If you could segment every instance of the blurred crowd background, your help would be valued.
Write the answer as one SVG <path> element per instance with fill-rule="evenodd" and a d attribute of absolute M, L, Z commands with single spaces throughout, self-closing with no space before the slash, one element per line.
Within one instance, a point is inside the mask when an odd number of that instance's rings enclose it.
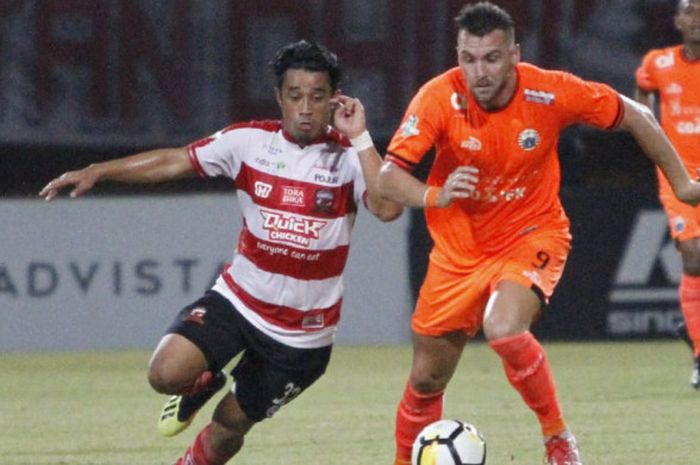
<path fill-rule="evenodd" d="M 423 81 L 455 64 L 453 18 L 464 0 L 236 0 L 3 0 L 0 4 L 0 192 L 3 196 L 30 197 L 48 180 L 66 169 L 152 147 L 181 145 L 204 136 L 240 119 L 276 118 L 278 114 L 271 89 L 273 84 L 267 65 L 275 50 L 288 41 L 304 38 L 320 41 L 338 54 L 347 71 L 343 91 L 363 98 L 370 115 L 370 126 L 377 144 L 383 148 L 400 120 L 408 100 Z M 570 70 L 585 78 L 603 81 L 630 96 L 634 88 L 633 72 L 646 50 L 679 41 L 672 23 L 676 0 L 499 0 L 515 17 L 524 60 L 546 67 Z M 609 185 L 653 193 L 656 185 L 651 167 L 628 136 L 576 127 L 567 131 L 560 144 L 565 186 L 605 187 Z M 218 184 L 183 183 L 145 188 L 101 186 L 96 193 L 139 193 L 145 191 L 180 191 L 221 188 Z"/>

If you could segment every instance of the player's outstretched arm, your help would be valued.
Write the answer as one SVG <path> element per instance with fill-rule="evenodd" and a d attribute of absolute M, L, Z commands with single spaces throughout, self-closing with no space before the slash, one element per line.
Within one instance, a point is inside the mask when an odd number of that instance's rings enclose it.
<path fill-rule="evenodd" d="M 39 193 L 40 197 L 50 200 L 57 196 L 62 190 L 67 188 L 71 189 L 69 197 L 77 197 L 88 191 L 96 184 L 101 181 L 112 181 L 130 183 L 157 183 L 195 175 L 196 172 L 190 161 L 186 146 L 179 148 L 157 149 L 109 161 L 93 164 L 81 169 L 67 172 L 47 183 Z"/>
<path fill-rule="evenodd" d="M 663 131 L 649 108 L 629 98 L 621 96 L 624 104 L 625 116 L 619 128 L 629 130 L 645 154 L 661 169 L 671 185 L 677 198 L 686 203 L 697 206 L 700 202 L 700 184 L 690 178 L 675 149 Z"/>
<path fill-rule="evenodd" d="M 367 207 L 374 215 L 383 221 L 390 221 L 399 217 L 403 210 L 403 206 L 385 198 L 380 195 L 378 184 L 378 175 L 382 160 L 366 127 L 366 116 L 364 107 L 359 99 L 340 95 L 333 99 L 336 106 L 334 117 L 334 124 L 337 129 L 348 137 L 357 151 L 359 157 L 367 187 Z"/>

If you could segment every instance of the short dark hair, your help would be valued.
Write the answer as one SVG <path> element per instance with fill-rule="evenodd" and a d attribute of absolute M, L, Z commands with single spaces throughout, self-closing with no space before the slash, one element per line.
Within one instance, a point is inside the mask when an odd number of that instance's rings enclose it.
<path fill-rule="evenodd" d="M 288 69 L 300 69 L 310 71 L 328 72 L 330 79 L 330 84 L 333 91 L 337 90 L 342 79 L 342 70 L 338 62 L 337 56 L 321 45 L 307 40 L 300 40 L 300 41 L 288 44 L 280 49 L 271 63 L 277 82 L 277 87 L 281 88 L 285 74 Z"/>
<path fill-rule="evenodd" d="M 515 24 L 509 13 L 502 8 L 488 1 L 481 1 L 474 4 L 468 4 L 463 7 L 455 18 L 455 22 L 457 26 L 458 30 L 464 30 L 475 36 L 482 37 L 497 29 L 503 30 L 512 40 L 515 40 Z"/>

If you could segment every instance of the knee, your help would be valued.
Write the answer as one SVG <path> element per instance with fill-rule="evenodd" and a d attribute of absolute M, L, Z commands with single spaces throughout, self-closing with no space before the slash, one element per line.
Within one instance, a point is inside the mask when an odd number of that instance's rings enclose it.
<path fill-rule="evenodd" d="M 700 245 L 697 240 L 680 242 L 679 249 L 681 253 L 683 269 L 684 273 L 691 276 L 700 276 Z"/>
<path fill-rule="evenodd" d="M 691 257 L 685 257 L 684 255 L 683 262 L 683 270 L 684 274 L 695 277 L 700 276 L 700 255 L 694 255 Z"/>
<path fill-rule="evenodd" d="M 487 341 L 491 341 L 499 339 L 513 335 L 517 333 L 516 329 L 506 321 L 494 321 L 484 320 L 483 327 L 483 332 L 485 337 Z"/>
<path fill-rule="evenodd" d="M 191 375 L 183 373 L 177 367 L 170 363 L 159 361 L 160 362 L 150 364 L 148 369 L 147 378 L 150 385 L 155 391 L 162 394 L 173 395 L 179 394 L 182 390 L 193 382 Z"/>
<path fill-rule="evenodd" d="M 500 318 L 493 316 L 484 319 L 482 327 L 484 335 L 487 341 L 492 341 L 507 337 L 513 336 L 529 330 L 530 322 L 515 318 Z"/>
<path fill-rule="evenodd" d="M 433 394 L 444 390 L 449 382 L 449 376 L 438 371 L 427 369 L 421 370 L 413 370 L 409 381 L 414 390 L 420 394 Z"/>

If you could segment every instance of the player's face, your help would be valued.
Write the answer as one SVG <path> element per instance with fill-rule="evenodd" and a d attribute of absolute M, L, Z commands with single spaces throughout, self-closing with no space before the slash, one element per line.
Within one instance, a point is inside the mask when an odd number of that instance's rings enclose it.
<path fill-rule="evenodd" d="M 277 99 L 281 110 L 284 129 L 298 142 L 302 144 L 307 144 L 325 133 L 331 121 L 332 108 L 331 103 L 331 98 L 334 94 L 331 87 L 329 74 L 325 72 L 310 71 L 299 69 L 288 69 L 285 73 L 281 87 L 276 90 Z"/>
<path fill-rule="evenodd" d="M 684 43 L 690 45 L 700 45 L 700 0 L 683 0 L 679 2 L 678 8 L 678 12 L 675 18 L 675 22 L 676 26 L 682 34 Z"/>
<path fill-rule="evenodd" d="M 516 82 L 515 67 L 520 58 L 519 48 L 503 30 L 497 29 L 481 37 L 471 34 L 463 29 L 458 33 L 457 45 L 458 62 L 474 98 L 486 109 L 500 108 L 508 103 L 515 89 Z"/>

